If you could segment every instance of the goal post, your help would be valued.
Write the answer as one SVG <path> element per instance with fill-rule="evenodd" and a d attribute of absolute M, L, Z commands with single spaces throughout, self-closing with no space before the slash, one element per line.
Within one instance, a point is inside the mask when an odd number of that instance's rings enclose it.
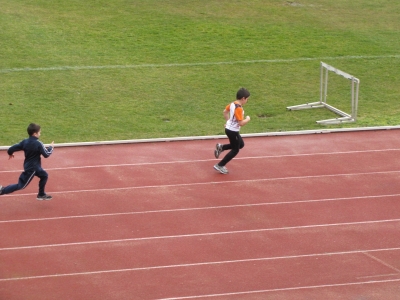
<path fill-rule="evenodd" d="M 322 124 L 337 124 L 345 122 L 355 122 L 357 118 L 358 100 L 359 88 L 360 80 L 353 76 L 323 62 L 321 62 L 320 73 L 320 101 L 315 102 L 292 106 L 287 107 L 288 110 L 297 110 L 324 107 L 335 113 L 341 117 L 330 119 L 317 121 L 317 123 Z M 351 113 L 347 113 L 327 103 L 328 88 L 328 84 L 329 72 L 333 72 L 351 81 Z"/>

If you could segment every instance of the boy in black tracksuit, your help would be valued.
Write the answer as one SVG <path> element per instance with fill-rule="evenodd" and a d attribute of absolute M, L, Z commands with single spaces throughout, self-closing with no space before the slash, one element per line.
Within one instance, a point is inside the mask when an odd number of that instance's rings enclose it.
<path fill-rule="evenodd" d="M 24 172 L 20 175 L 18 183 L 9 185 L 3 188 L 0 184 L 0 195 L 7 194 L 23 189 L 30 183 L 34 176 L 40 177 L 39 184 L 39 191 L 37 196 L 37 200 L 49 200 L 53 197 L 45 193 L 45 188 L 48 178 L 48 174 L 41 166 L 41 156 L 47 158 L 52 154 L 54 147 L 54 142 L 52 142 L 50 146 L 46 147 L 43 144 L 39 139 L 41 132 L 41 127 L 36 124 L 32 123 L 28 126 L 27 131 L 30 137 L 10 147 L 7 152 L 9 156 L 9 159 L 14 158 L 14 152 L 23 150 L 25 154 L 24 167 Z"/>

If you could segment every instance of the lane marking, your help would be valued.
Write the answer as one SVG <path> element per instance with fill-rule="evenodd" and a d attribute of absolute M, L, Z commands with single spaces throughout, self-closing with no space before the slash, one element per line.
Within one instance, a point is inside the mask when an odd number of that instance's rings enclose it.
<path fill-rule="evenodd" d="M 400 270 L 389 264 L 367 252 L 363 252 L 363 254 L 374 260 L 383 265 L 391 269 L 392 270 L 396 271 L 399 276 L 400 274 Z"/>
<path fill-rule="evenodd" d="M 388 219 L 386 220 L 362 221 L 354 222 L 334 223 L 326 224 L 322 224 L 306 225 L 285 227 L 265 228 L 258 229 L 240 230 L 233 231 L 215 232 L 202 233 L 186 234 L 176 235 L 162 236 L 142 237 L 121 239 L 109 240 L 88 241 L 84 242 L 76 242 L 56 244 L 35 245 L 27 246 L 0 248 L 0 251 L 8 251 L 30 249 L 34 249 L 56 247 L 76 246 L 85 245 L 101 244 L 116 243 L 126 242 L 145 241 L 152 240 L 175 239 L 198 237 L 207 236 L 215 236 L 248 233 L 253 233 L 273 231 L 292 230 L 315 228 L 333 227 L 372 224 L 392 223 L 399 222 L 400 219 Z"/>
<path fill-rule="evenodd" d="M 247 60 L 239 61 L 206 62 L 188 63 L 177 63 L 155 64 L 145 64 L 123 65 L 113 65 L 91 66 L 69 66 L 47 67 L 42 67 L 32 68 L 28 67 L 22 68 L 12 68 L 0 69 L 0 73 L 22 72 L 53 71 L 87 70 L 117 69 L 129 69 L 152 68 L 160 68 L 183 67 L 196 67 L 203 66 L 226 65 L 245 64 L 268 63 L 278 63 L 297 62 L 308 61 L 331 60 L 361 59 L 377 59 L 400 58 L 400 55 L 378 55 L 374 56 L 366 55 L 364 56 L 351 56 L 329 57 L 304 58 L 282 59 Z"/>
<path fill-rule="evenodd" d="M 356 278 L 358 279 L 374 278 L 382 277 L 397 276 L 400 274 L 398 273 L 389 273 L 389 274 L 374 275 L 366 276 L 362 276 Z"/>
<path fill-rule="evenodd" d="M 400 194 L 384 194 L 380 195 L 359 196 L 351 197 L 345 197 L 331 198 L 300 200 L 290 201 L 284 202 L 275 202 L 253 203 L 246 204 L 228 205 L 217 206 L 195 207 L 168 209 L 157 210 L 124 212 L 114 213 L 93 214 L 83 215 L 76 215 L 55 217 L 39 218 L 24 219 L 4 220 L 0 221 L 0 223 L 7 223 L 28 222 L 39 221 L 60 220 L 64 219 L 87 218 L 101 217 L 130 215 L 145 214 L 158 213 L 181 212 L 191 211 L 208 210 L 224 209 L 241 208 L 262 206 L 279 205 L 290 205 L 295 204 L 314 203 L 334 201 L 357 200 L 364 199 L 377 198 L 381 198 L 400 197 Z"/>
<path fill-rule="evenodd" d="M 205 262 L 195 263 L 179 264 L 159 266 L 143 267 L 120 269 L 106 270 L 83 272 L 44 275 L 13 278 L 6 278 L 0 279 L 0 282 L 5 281 L 13 281 L 20 280 L 37 279 L 48 278 L 61 277 L 72 276 L 89 275 L 110 273 L 127 272 L 161 269 L 178 268 L 192 267 L 212 265 L 217 265 L 237 263 L 242 263 L 255 262 L 276 260 L 295 259 L 315 257 L 319 257 L 337 255 L 361 254 L 367 252 L 371 252 L 396 251 L 400 250 L 400 246 L 396 248 L 390 248 L 376 249 L 364 250 L 342 251 L 338 252 L 318 253 L 298 255 L 281 256 L 247 259 L 233 260 L 221 261 Z"/>
<path fill-rule="evenodd" d="M 206 298 L 226 296 L 244 295 L 260 293 L 280 292 L 311 289 L 316 289 L 336 287 L 340 287 L 360 285 L 384 283 L 399 282 L 400 278 L 398 279 L 379 280 L 371 281 L 357 282 L 353 282 L 333 284 L 318 285 L 310 286 L 291 287 L 285 288 L 277 288 L 273 289 L 259 290 L 239 292 L 226 293 L 216 294 L 201 295 L 181 297 L 167 298 L 161 298 L 156 300 L 176 300 L 191 299 Z"/>
<path fill-rule="evenodd" d="M 66 167 L 46 168 L 47 171 L 56 170 L 84 169 L 95 168 L 99 168 L 122 167 L 137 166 L 158 165 L 175 164 L 194 163 L 215 161 L 215 158 L 209 158 L 211 159 L 195 160 L 167 161 L 153 162 L 134 163 L 118 164 L 98 165 L 78 166 Z M 367 153 L 400 151 L 400 149 L 391 148 L 387 149 L 367 150 L 344 151 L 332 152 L 324 152 L 297 154 L 275 155 L 258 156 L 238 157 L 234 160 L 260 159 L 282 158 L 291 157 L 316 156 L 321 156 L 349 154 Z M 15 172 L 19 173 L 23 170 L 20 169 L 16 170 L 8 170 L 0 171 L 0 173 L 11 173 Z"/>
<path fill-rule="evenodd" d="M 118 187 L 98 189 L 75 190 L 65 191 L 54 191 L 50 193 L 54 194 L 80 193 L 95 192 L 99 192 L 103 193 L 109 191 L 119 191 L 126 190 L 143 189 L 184 187 L 193 186 L 229 184 L 261 182 L 272 181 L 294 180 L 301 179 L 325 178 L 334 177 L 358 176 L 369 175 L 378 175 L 387 174 L 400 173 L 400 170 L 396 170 L 392 171 L 384 171 L 370 172 L 352 173 L 330 174 L 325 174 L 302 176 L 285 177 L 269 178 L 253 179 L 249 179 L 218 181 L 201 182 L 193 183 L 188 183 L 156 185 L 140 186 L 122 187 Z M 0 201 L 17 197 L 36 195 L 36 193 L 26 193 L 24 194 L 10 194 L 1 196 Z"/>

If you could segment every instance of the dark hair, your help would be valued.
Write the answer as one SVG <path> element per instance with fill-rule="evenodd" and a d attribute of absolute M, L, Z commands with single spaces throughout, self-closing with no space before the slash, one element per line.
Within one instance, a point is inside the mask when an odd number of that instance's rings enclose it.
<path fill-rule="evenodd" d="M 241 88 L 237 91 L 236 98 L 238 100 L 239 100 L 243 98 L 247 98 L 250 97 L 250 92 L 245 88 Z"/>
<path fill-rule="evenodd" d="M 39 132 L 41 128 L 40 125 L 33 123 L 29 124 L 29 125 L 27 129 L 28 135 L 31 136 L 35 133 L 38 133 Z"/>

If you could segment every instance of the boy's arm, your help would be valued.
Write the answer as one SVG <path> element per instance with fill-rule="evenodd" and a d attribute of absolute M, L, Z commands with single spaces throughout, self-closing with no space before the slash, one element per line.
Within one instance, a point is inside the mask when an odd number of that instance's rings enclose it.
<path fill-rule="evenodd" d="M 52 153 L 54 149 L 54 141 L 52 142 L 50 146 L 46 147 L 45 147 L 43 143 L 39 141 L 40 145 L 41 143 L 40 151 L 43 156 L 44 157 L 46 158 L 50 156 Z"/>
<path fill-rule="evenodd" d="M 238 121 L 238 124 L 241 126 L 243 126 L 247 124 L 250 120 L 250 116 L 247 116 L 245 119 Z"/>
<path fill-rule="evenodd" d="M 22 150 L 22 142 L 19 143 L 12 146 L 7 150 L 7 154 L 9 155 L 9 159 L 14 158 L 14 154 L 13 154 L 14 152 Z"/>
<path fill-rule="evenodd" d="M 238 107 L 235 111 L 235 117 L 238 122 L 239 126 L 241 126 L 241 127 L 245 125 L 250 121 L 250 117 L 248 115 L 247 117 L 243 119 L 244 113 L 242 107 Z"/>
<path fill-rule="evenodd" d="M 223 111 L 223 114 L 226 121 L 228 121 L 230 116 L 230 111 L 226 109 Z"/>

